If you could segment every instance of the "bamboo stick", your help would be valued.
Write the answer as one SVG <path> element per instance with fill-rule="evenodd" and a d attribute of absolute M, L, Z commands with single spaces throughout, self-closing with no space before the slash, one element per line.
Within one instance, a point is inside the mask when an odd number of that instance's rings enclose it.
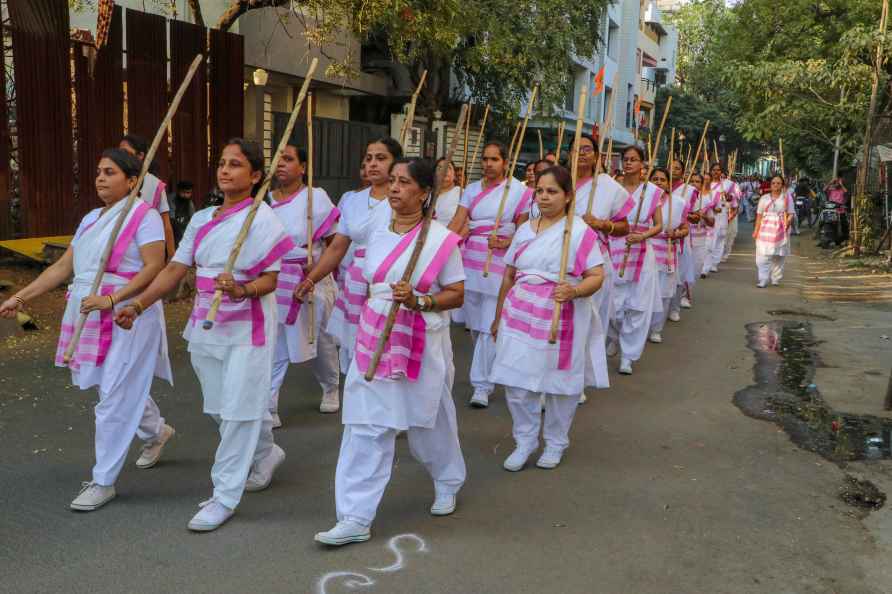
<path fill-rule="evenodd" d="M 314 245 L 313 236 L 313 179 L 314 145 L 312 111 L 312 93 L 307 94 L 307 132 L 308 136 L 307 147 L 308 154 L 307 171 L 307 203 L 306 207 L 307 217 L 307 239 L 308 245 L 307 270 L 312 270 L 314 263 L 313 249 Z M 315 329 L 316 321 L 313 290 L 307 296 L 306 303 L 308 307 L 309 325 L 308 344 L 315 344 Z"/>
<path fill-rule="evenodd" d="M 490 236 L 494 239 L 498 237 L 498 230 L 509 193 L 514 174 L 527 126 L 534 107 L 539 87 L 537 83 L 533 88 L 526 115 L 523 121 L 519 136 L 516 143 L 513 156 L 503 192 L 492 231 Z M 493 249 L 487 248 L 487 256 L 482 274 L 484 278 L 488 276 L 493 254 Z"/>
<path fill-rule="evenodd" d="M 483 118 L 480 130 L 477 137 L 471 159 L 469 163 L 472 168 L 475 162 L 476 163 L 481 144 L 484 134 L 485 127 L 490 110 L 489 104 L 486 104 Z M 465 170 L 463 173 L 462 195 L 469 179 L 469 171 Z"/>
<path fill-rule="evenodd" d="M 408 133 L 414 121 L 414 116 L 418 98 L 421 91 L 426 80 L 428 72 L 426 68 L 423 72 L 415 91 L 411 97 L 409 108 L 408 108 L 406 117 L 401 128 L 399 141 L 404 150 Z"/>
<path fill-rule="evenodd" d="M 538 140 L 539 146 L 539 158 L 540 160 L 544 159 L 544 147 L 541 129 L 537 129 Z"/>
<path fill-rule="evenodd" d="M 603 171 L 603 160 L 602 160 L 604 137 L 609 136 L 612 129 L 613 119 L 613 113 L 615 102 L 616 93 L 611 93 L 611 97 L 605 117 L 604 125 L 599 136 L 597 159 L 597 163 L 594 171 L 589 193 L 586 214 L 591 217 L 599 174 Z M 616 88 L 618 81 L 618 72 L 614 81 L 614 88 Z"/>
<path fill-rule="evenodd" d="M 664 221 L 664 229 L 668 237 L 667 269 L 670 274 L 674 271 L 673 256 L 674 256 L 673 247 L 673 240 L 670 234 L 672 231 L 671 227 L 673 202 L 672 189 L 673 184 L 672 163 L 674 156 L 675 128 L 673 127 L 671 131 L 668 163 L 669 181 L 668 204 L 668 221 Z"/>
<path fill-rule="evenodd" d="M 231 252 L 224 268 L 224 273 L 231 273 L 260 205 L 267 192 L 276 170 L 281 155 L 288 143 L 302 105 L 306 97 L 311 80 L 318 65 L 318 59 L 314 57 L 311 62 L 296 102 L 275 153 L 267 176 L 260 189 L 254 197 L 253 202 L 236 239 Z M 210 330 L 213 326 L 216 316 L 222 300 L 222 290 L 216 290 L 207 316 L 202 325 L 205 330 Z"/>
<path fill-rule="evenodd" d="M 439 192 L 448 167 L 457 145 L 458 134 L 454 134 L 448 151 L 444 160 L 437 169 L 434 186 L 432 190 L 430 203 L 422 221 L 422 226 L 403 274 L 402 282 L 410 282 L 413 275 L 428 235 Z M 379 336 L 375 351 L 364 376 L 366 381 L 371 381 L 374 377 L 385 347 L 390 338 L 401 303 L 393 302 L 389 311 L 385 328 Z M 460 130 L 469 114 L 468 104 L 464 104 L 461 109 L 456 129 Z"/>
<path fill-rule="evenodd" d="M 644 179 L 641 195 L 639 200 L 634 223 L 632 229 L 639 224 L 642 206 L 645 199 L 645 192 L 648 181 L 656 164 L 656 158 L 650 160 L 647 172 Z M 655 144 L 658 146 L 668 114 L 671 108 L 672 100 L 671 95 L 667 101 L 658 131 Z M 627 265 L 631 250 L 631 244 L 627 244 L 623 259 L 619 272 L 619 276 L 623 277 Z"/>
<path fill-rule="evenodd" d="M 203 59 L 203 55 L 197 54 L 193 60 L 158 129 L 151 145 L 144 158 L 139 176 L 136 183 L 127 198 L 126 202 L 113 227 L 107 243 L 101 255 L 98 268 L 88 296 L 95 296 L 99 290 L 115 243 L 125 220 L 139 196 L 144 179 L 162 140 L 166 134 L 170 123 L 178 108 L 183 97 Z M 63 355 L 63 362 L 69 363 L 77 347 L 88 315 L 82 313 L 79 317 L 71 339 Z"/>
<path fill-rule="evenodd" d="M 560 165 L 560 161 L 562 150 L 562 144 L 565 131 L 566 124 L 563 120 L 559 123 L 558 134 L 556 149 L 556 164 Z"/>
<path fill-rule="evenodd" d="M 585 106 L 589 88 L 583 87 L 580 93 L 576 127 L 574 139 L 571 170 L 572 186 L 573 190 L 567 212 L 563 234 L 563 239 L 560 263 L 558 284 L 565 282 L 567 265 L 569 257 L 569 249 L 573 223 L 575 216 L 575 189 L 578 177 L 579 148 L 584 120 Z M 555 300 L 550 329 L 549 338 L 549 344 L 556 344 L 562 304 Z"/>
<path fill-rule="evenodd" d="M 468 115 L 465 119 L 465 125 L 463 129 L 463 159 L 462 163 L 463 179 L 462 183 L 460 185 L 461 194 L 463 194 L 465 185 L 463 180 L 467 178 L 467 170 L 469 163 L 469 157 L 468 153 L 469 145 L 470 124 L 473 108 L 469 104 L 468 109 Z M 456 129 L 456 134 L 458 133 L 458 129 Z"/>

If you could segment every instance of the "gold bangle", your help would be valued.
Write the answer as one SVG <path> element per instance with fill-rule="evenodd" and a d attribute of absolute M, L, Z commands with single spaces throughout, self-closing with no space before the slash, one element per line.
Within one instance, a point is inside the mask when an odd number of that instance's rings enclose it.
<path fill-rule="evenodd" d="M 22 307 L 24 307 L 25 303 L 25 301 L 18 295 L 13 295 L 12 298 Z"/>
<path fill-rule="evenodd" d="M 145 309 L 143 305 L 139 300 L 135 299 L 129 304 L 133 306 L 137 313 L 137 316 L 139 316 L 143 313 Z"/>
<path fill-rule="evenodd" d="M 611 236 L 615 229 L 615 225 L 613 221 L 610 221 L 610 229 L 609 229 L 607 234 Z"/>
<path fill-rule="evenodd" d="M 248 285 L 250 285 L 252 289 L 252 298 L 256 298 L 259 297 L 259 291 L 258 287 L 254 284 L 254 281 L 249 282 Z"/>
<path fill-rule="evenodd" d="M 111 306 L 111 308 L 114 308 L 116 304 L 113 294 L 110 294 L 106 296 L 109 298 Z"/>

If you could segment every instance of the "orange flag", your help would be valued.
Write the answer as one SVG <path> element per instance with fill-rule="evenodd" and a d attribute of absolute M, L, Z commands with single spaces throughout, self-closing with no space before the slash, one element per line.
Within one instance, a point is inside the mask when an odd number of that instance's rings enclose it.
<path fill-rule="evenodd" d="M 602 66 L 596 75 L 594 80 L 595 85 L 591 96 L 596 96 L 601 94 L 604 90 L 604 84 L 605 70 L 606 66 Z"/>
<path fill-rule="evenodd" d="M 634 107 L 634 112 L 637 116 L 640 113 L 641 109 L 641 96 L 639 95 L 636 99 L 636 101 Z"/>

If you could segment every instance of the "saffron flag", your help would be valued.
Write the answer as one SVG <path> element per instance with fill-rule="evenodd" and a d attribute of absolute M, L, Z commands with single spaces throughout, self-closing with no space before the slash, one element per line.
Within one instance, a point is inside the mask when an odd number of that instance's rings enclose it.
<path fill-rule="evenodd" d="M 637 116 L 640 113 L 641 109 L 641 97 L 640 95 L 636 97 L 636 99 L 634 107 L 634 112 Z"/>
<path fill-rule="evenodd" d="M 594 79 L 594 88 L 592 92 L 592 96 L 596 96 L 601 94 L 604 90 L 604 82 L 605 70 L 606 66 L 602 66 L 596 75 Z"/>

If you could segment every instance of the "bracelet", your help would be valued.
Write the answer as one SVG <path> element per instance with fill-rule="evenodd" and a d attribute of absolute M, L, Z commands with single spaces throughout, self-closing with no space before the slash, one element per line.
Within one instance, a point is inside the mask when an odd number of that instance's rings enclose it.
<path fill-rule="evenodd" d="M 13 295 L 12 298 L 13 299 L 20 305 L 18 306 L 24 307 L 25 303 L 25 301 L 18 295 Z"/>
<path fill-rule="evenodd" d="M 110 303 L 110 307 L 113 308 L 115 307 L 115 300 L 113 296 L 113 295 L 110 294 L 106 296 L 108 297 Z"/>
<path fill-rule="evenodd" d="M 574 297 L 572 298 L 576 299 L 580 297 L 579 290 L 578 292 L 578 287 L 574 286 L 573 289 Z"/>
<path fill-rule="evenodd" d="M 429 306 L 428 311 L 435 311 L 437 307 L 437 304 L 434 296 L 432 295 L 428 295 L 429 301 Z"/>
<path fill-rule="evenodd" d="M 143 305 L 138 299 L 134 299 L 129 305 L 133 307 L 136 311 L 137 312 L 137 316 L 139 316 L 143 313 L 145 309 Z"/>
<path fill-rule="evenodd" d="M 236 284 L 237 287 L 240 287 L 243 293 L 241 297 L 240 298 L 236 298 L 233 296 L 231 297 L 232 301 L 236 302 L 240 302 L 244 301 L 247 297 L 247 290 L 244 284 Z"/>
<path fill-rule="evenodd" d="M 607 233 L 608 235 L 612 235 L 614 231 L 615 227 L 615 225 L 613 221 L 610 221 L 610 228 Z"/>
<path fill-rule="evenodd" d="M 245 290 L 247 294 L 247 290 L 250 286 L 252 290 L 251 294 L 247 295 L 253 298 L 258 297 L 259 292 L 257 288 L 253 283 L 253 281 L 250 282 L 244 285 Z"/>

